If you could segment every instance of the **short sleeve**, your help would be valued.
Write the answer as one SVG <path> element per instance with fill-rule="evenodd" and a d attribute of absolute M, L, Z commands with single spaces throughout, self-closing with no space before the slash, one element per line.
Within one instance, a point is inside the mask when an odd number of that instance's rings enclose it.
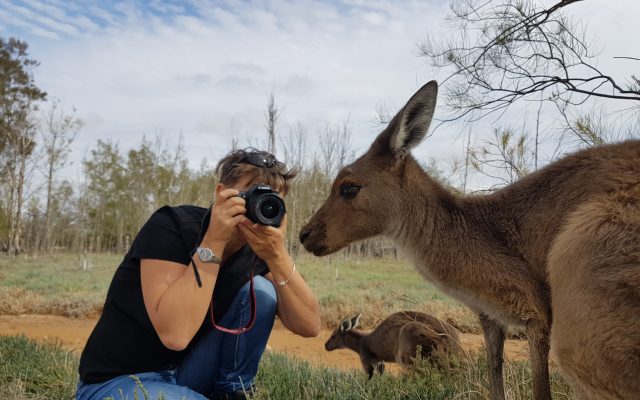
<path fill-rule="evenodd" d="M 152 259 L 156 259 L 177 262 L 188 266 L 190 262 L 190 251 L 187 247 L 181 234 L 181 231 L 170 207 L 166 206 L 156 211 L 145 224 L 138 234 L 131 247 L 130 257 L 135 261 L 139 262 L 141 258 Z"/>

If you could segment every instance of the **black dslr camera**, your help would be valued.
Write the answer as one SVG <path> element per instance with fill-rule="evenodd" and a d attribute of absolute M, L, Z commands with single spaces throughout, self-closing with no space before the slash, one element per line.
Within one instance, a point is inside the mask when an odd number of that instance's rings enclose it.
<path fill-rule="evenodd" d="M 245 216 L 253 222 L 269 226 L 279 227 L 286 212 L 285 204 L 282 198 L 268 185 L 254 185 L 244 192 L 240 192 L 238 196 L 245 199 L 246 203 L 245 207 L 247 211 Z"/>

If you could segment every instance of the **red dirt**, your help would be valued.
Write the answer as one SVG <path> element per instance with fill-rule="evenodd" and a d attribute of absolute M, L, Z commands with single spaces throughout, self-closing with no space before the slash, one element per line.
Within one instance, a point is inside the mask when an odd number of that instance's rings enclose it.
<path fill-rule="evenodd" d="M 16 316 L 0 315 L 0 335 L 14 335 L 23 334 L 28 337 L 39 339 L 60 340 L 63 345 L 79 354 L 98 319 L 75 319 L 52 315 L 20 315 Z M 276 327 L 272 332 L 268 345 L 272 351 L 285 353 L 310 362 L 315 365 L 322 365 L 344 369 L 361 369 L 361 364 L 357 354 L 349 350 L 336 350 L 328 353 L 324 348 L 324 343 L 331 334 L 330 330 L 323 330 L 319 336 L 314 338 L 303 338 L 290 332 L 276 323 Z M 505 354 L 508 359 L 515 360 L 527 359 L 529 354 L 526 341 L 518 340 L 507 340 L 505 346 Z M 462 345 L 466 350 L 480 350 L 485 343 L 481 335 L 463 334 Z M 389 365 L 391 371 L 400 371 L 399 367 L 395 365 Z"/>

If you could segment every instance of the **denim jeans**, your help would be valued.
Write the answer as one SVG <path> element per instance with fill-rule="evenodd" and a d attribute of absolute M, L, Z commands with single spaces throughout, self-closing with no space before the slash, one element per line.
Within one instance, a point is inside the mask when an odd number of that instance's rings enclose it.
<path fill-rule="evenodd" d="M 271 282 L 262 276 L 256 276 L 254 280 L 256 303 L 256 318 L 253 328 L 243 334 L 235 335 L 213 330 L 199 340 L 175 370 L 145 372 L 132 375 L 123 375 L 102 383 L 90 384 L 79 382 L 76 395 L 76 400 L 102 400 L 106 398 L 117 400 L 133 400 L 134 398 L 154 400 L 160 399 L 171 400 L 202 400 L 214 393 L 229 393 L 244 389 L 249 390 L 257 373 L 259 361 L 263 353 L 273 326 L 277 304 L 275 288 Z M 226 327 L 235 328 L 246 326 L 251 314 L 249 282 L 238 293 L 219 324 Z"/>

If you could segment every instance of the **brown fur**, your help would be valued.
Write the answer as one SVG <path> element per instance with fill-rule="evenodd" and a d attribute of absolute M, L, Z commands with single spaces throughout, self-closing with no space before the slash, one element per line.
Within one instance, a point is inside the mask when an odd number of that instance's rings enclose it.
<path fill-rule="evenodd" d="M 556 316 L 552 326 L 552 349 L 557 355 L 562 369 L 573 383 L 578 393 L 585 399 L 640 399 L 640 186 L 635 189 L 599 196 L 576 209 L 569 217 L 561 232 L 557 237 L 549 257 L 549 277 L 552 295 L 552 308 Z"/>
<path fill-rule="evenodd" d="M 437 84 L 431 81 L 418 91 L 378 137 L 366 153 L 338 174 L 328 199 L 302 230 L 300 238 L 306 249 L 317 255 L 331 254 L 354 241 L 381 234 L 391 237 L 408 253 L 423 276 L 479 314 L 487 343 L 492 399 L 503 399 L 502 366 L 504 331 L 507 324 L 525 325 L 530 348 L 535 399 L 550 399 L 548 356 L 553 317 L 553 342 L 562 371 L 585 398 L 637 398 L 640 372 L 640 326 L 638 321 L 640 296 L 639 226 L 640 140 L 587 149 L 565 157 L 490 195 L 478 196 L 456 196 L 446 190 L 422 170 L 409 152 L 425 135 L 435 107 Z M 360 186 L 356 196 L 350 199 L 341 194 L 350 185 Z"/>
<path fill-rule="evenodd" d="M 421 349 L 420 356 L 424 358 L 433 358 L 438 364 L 442 361 L 439 357 L 450 355 L 456 355 L 461 353 L 459 332 L 453 326 L 430 315 L 424 313 L 411 311 L 401 311 L 389 316 L 368 333 L 357 329 L 360 314 L 352 318 L 345 318 L 334 331 L 325 344 L 326 351 L 331 351 L 337 349 L 347 348 L 359 353 L 364 370 L 371 379 L 375 371 L 384 373 L 384 362 L 396 362 L 407 366 L 413 364 L 419 345 Z"/>

